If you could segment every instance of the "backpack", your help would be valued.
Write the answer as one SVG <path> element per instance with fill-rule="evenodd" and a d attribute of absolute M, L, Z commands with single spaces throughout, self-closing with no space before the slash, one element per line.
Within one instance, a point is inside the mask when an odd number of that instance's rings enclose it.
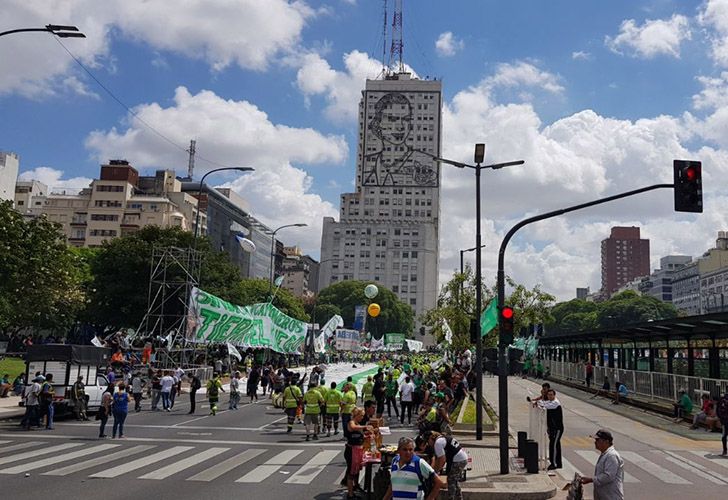
<path fill-rule="evenodd" d="M 217 397 L 219 393 L 217 382 L 213 380 L 208 390 L 208 396 Z"/>
<path fill-rule="evenodd" d="M 193 390 L 199 390 L 201 387 L 201 383 L 199 379 L 200 378 L 194 377 L 192 381 L 191 388 Z"/>
<path fill-rule="evenodd" d="M 728 424 L 728 397 L 725 396 L 718 401 L 716 414 L 723 424 Z"/>

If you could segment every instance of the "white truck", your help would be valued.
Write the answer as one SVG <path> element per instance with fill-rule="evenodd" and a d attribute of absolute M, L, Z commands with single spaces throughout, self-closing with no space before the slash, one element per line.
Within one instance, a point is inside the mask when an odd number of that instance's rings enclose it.
<path fill-rule="evenodd" d="M 89 411 L 97 410 L 100 405 L 102 395 L 108 386 L 108 380 L 104 374 L 98 372 L 98 368 L 107 366 L 111 356 L 110 349 L 93 346 L 60 344 L 29 345 L 26 356 L 26 380 L 32 381 L 38 372 L 44 376 L 49 373 L 53 373 L 53 384 L 55 391 L 54 400 L 57 414 L 72 410 L 71 390 L 79 375 L 83 375 L 83 381 L 85 385 L 86 406 Z"/>

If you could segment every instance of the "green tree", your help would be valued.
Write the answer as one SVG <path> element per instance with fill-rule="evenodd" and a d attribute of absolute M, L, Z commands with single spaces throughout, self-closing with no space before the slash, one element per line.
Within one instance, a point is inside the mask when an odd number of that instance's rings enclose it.
<path fill-rule="evenodd" d="M 194 246 L 193 235 L 178 228 L 162 228 L 155 226 L 146 226 L 133 234 L 105 242 L 91 262 L 93 278 L 87 314 L 88 320 L 107 331 L 122 328 L 135 328 L 139 326 L 148 308 L 149 285 L 153 251 L 154 247 L 171 247 L 188 248 Z M 240 277 L 238 268 L 231 264 L 225 253 L 213 251 L 206 237 L 197 240 L 197 250 L 201 252 L 201 288 L 226 300 L 233 300 Z M 169 300 L 168 311 L 182 314 L 184 309 L 183 300 Z M 170 272 L 168 279 L 185 280 L 182 271 L 178 269 Z"/>
<path fill-rule="evenodd" d="M 321 290 L 318 296 L 317 317 L 319 317 L 318 309 L 329 304 L 337 307 L 347 327 L 352 327 L 354 322 L 355 306 L 376 303 L 381 306 L 381 314 L 376 318 L 369 317 L 367 321 L 367 330 L 378 338 L 385 333 L 404 333 L 409 334 L 413 333 L 414 315 L 412 308 L 407 304 L 403 302 L 390 290 L 377 283 L 373 283 L 378 287 L 380 293 L 373 299 L 368 299 L 364 294 L 364 288 L 372 282 L 352 280 L 348 280 L 333 284 Z M 329 320 L 329 316 L 324 321 Z"/>
<path fill-rule="evenodd" d="M 663 302 L 651 296 L 640 295 L 634 291 L 628 290 L 614 295 L 608 300 L 599 304 L 597 315 L 597 328 L 611 328 L 629 324 L 640 323 L 650 321 L 673 318 L 677 316 L 677 310 L 672 304 Z"/>
<path fill-rule="evenodd" d="M 45 216 L 27 219 L 13 209 L 11 202 L 1 202 L 0 207 L 0 291 L 0 332 L 9 333 L 26 328 L 48 329 L 64 334 L 73 323 L 78 312 L 84 306 L 85 296 L 82 286 L 83 274 L 78 256 L 66 246 L 60 225 L 49 221 Z"/>
<path fill-rule="evenodd" d="M 237 282 L 233 287 L 229 295 L 223 299 L 238 305 L 248 305 L 257 303 L 268 302 L 269 298 L 269 281 L 264 279 L 244 279 Z M 277 308 L 289 316 L 302 321 L 309 322 L 309 314 L 305 311 L 303 301 L 287 290 L 281 288 L 276 291 L 272 304 Z"/>
<path fill-rule="evenodd" d="M 463 273 L 455 272 L 452 279 L 442 287 L 436 307 L 424 313 L 424 323 L 431 326 L 439 343 L 444 339 L 442 320 L 446 319 L 453 333 L 453 345 L 457 350 L 470 346 L 469 326 L 471 318 L 480 317 L 480 314 L 475 314 L 476 305 L 474 272 L 468 265 Z M 539 284 L 531 290 L 506 276 L 507 289 L 512 291 L 505 299 L 505 304 L 514 308 L 515 312 L 514 330 L 517 334 L 522 327 L 551 321 L 550 309 L 555 299 L 552 295 L 542 291 Z M 482 306 L 484 310 L 496 295 L 496 285 L 491 288 L 482 287 Z M 485 345 L 489 347 L 497 344 L 498 331 L 496 327 L 484 339 Z"/>

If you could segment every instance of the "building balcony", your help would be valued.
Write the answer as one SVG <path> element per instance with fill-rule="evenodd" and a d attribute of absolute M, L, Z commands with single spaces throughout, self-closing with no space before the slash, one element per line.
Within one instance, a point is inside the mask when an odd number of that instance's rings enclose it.
<path fill-rule="evenodd" d="M 122 222 L 120 225 L 121 228 L 138 228 L 140 227 L 140 223 L 138 222 Z"/>
<path fill-rule="evenodd" d="M 68 237 L 68 241 L 71 242 L 84 242 L 86 238 L 85 237 Z"/>
<path fill-rule="evenodd" d="M 77 220 L 72 220 L 70 223 L 71 226 L 87 226 L 87 222 L 84 220 L 85 221 Z"/>

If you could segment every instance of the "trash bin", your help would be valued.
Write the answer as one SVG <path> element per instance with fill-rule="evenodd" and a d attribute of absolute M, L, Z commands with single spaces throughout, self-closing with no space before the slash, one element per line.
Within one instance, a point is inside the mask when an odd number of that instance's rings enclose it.
<path fill-rule="evenodd" d="M 517 434 L 518 452 L 518 458 L 525 458 L 525 452 L 527 437 L 527 432 L 523 431 L 519 431 Z"/>
<path fill-rule="evenodd" d="M 526 441 L 524 463 L 527 473 L 538 473 L 539 468 L 538 459 L 538 443 L 535 441 L 530 439 Z"/>

